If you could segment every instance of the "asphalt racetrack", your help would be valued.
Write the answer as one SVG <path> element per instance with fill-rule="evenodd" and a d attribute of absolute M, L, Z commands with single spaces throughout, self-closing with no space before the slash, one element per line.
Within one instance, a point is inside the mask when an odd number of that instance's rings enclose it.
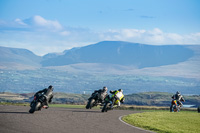
<path fill-rule="evenodd" d="M 48 109 L 42 109 L 41 111 L 37 111 L 33 114 L 28 113 L 30 107 L 24 106 L 1 105 L 0 106 L 0 133 L 146 133 L 149 131 L 142 130 L 128 125 L 119 120 L 120 116 L 135 113 L 139 113 L 135 111 L 121 110 L 114 110 L 104 113 L 102 113 L 100 109 L 91 109 L 89 110 L 85 109 L 81 109 L 57 108 L 52 107 Z"/>

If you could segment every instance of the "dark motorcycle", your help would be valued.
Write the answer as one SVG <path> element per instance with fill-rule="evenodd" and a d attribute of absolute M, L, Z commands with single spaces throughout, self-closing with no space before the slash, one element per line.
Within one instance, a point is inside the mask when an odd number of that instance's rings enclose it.
<path fill-rule="evenodd" d="M 180 101 L 185 102 L 185 101 L 186 100 L 182 99 L 179 101 L 178 101 L 174 99 L 173 99 L 171 103 L 170 110 L 170 112 L 179 112 L 181 108 L 181 106 L 179 104 Z"/>
<path fill-rule="evenodd" d="M 180 107 L 178 103 L 177 104 L 177 100 L 173 99 L 171 103 L 170 110 L 170 112 L 179 112 L 180 111 Z"/>
<path fill-rule="evenodd" d="M 122 93 L 122 99 L 120 100 L 114 97 L 116 96 L 112 94 L 109 95 L 107 95 L 104 101 L 105 101 L 104 105 L 102 109 L 102 112 L 108 112 L 106 111 L 114 109 L 112 107 L 111 109 L 112 102 L 113 97 L 115 100 L 114 101 L 114 105 L 118 105 L 118 102 L 124 103 L 124 96 Z"/>
<path fill-rule="evenodd" d="M 102 100 L 100 98 L 101 94 L 97 92 L 95 94 L 94 92 L 88 100 L 86 107 L 86 109 L 90 109 L 95 106 L 102 105 Z"/>
<path fill-rule="evenodd" d="M 107 95 L 105 99 L 105 102 L 103 108 L 102 107 L 102 112 L 108 112 L 106 111 L 111 110 L 111 102 L 112 104 L 111 97 L 113 96 Z"/>
<path fill-rule="evenodd" d="M 30 105 L 31 109 L 30 108 L 29 113 L 35 113 L 33 112 L 38 111 L 42 109 L 44 105 L 45 101 L 46 103 L 46 98 L 44 94 L 40 94 L 36 96 L 34 96 L 34 100 L 32 101 Z"/>

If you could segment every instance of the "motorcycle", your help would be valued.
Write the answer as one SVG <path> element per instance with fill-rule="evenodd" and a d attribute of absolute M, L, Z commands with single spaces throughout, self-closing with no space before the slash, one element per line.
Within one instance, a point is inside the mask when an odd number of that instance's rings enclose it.
<path fill-rule="evenodd" d="M 180 107 L 178 103 L 177 104 L 177 100 L 173 99 L 171 103 L 170 110 L 170 112 L 179 112 L 180 111 Z"/>
<path fill-rule="evenodd" d="M 94 92 L 88 100 L 86 107 L 86 109 L 90 109 L 95 106 L 102 105 L 102 100 L 100 99 L 101 95 L 100 93 L 96 92 L 95 94 Z"/>
<path fill-rule="evenodd" d="M 111 107 L 112 103 L 112 99 L 115 98 L 114 103 L 114 105 L 118 105 L 118 102 L 122 102 L 123 103 L 124 102 L 124 98 L 123 98 L 120 100 L 114 97 L 116 96 L 112 94 L 109 95 L 107 95 L 104 101 L 105 101 L 104 105 L 101 111 L 102 112 L 108 112 L 106 111 L 114 109 Z M 124 97 L 123 93 L 122 96 L 123 97 Z"/>
<path fill-rule="evenodd" d="M 35 111 L 39 111 L 43 108 L 45 108 L 44 103 L 46 102 L 46 98 L 44 94 L 39 94 L 36 96 L 34 96 L 34 98 L 30 105 L 31 109 L 30 107 L 29 113 L 34 113 Z"/>

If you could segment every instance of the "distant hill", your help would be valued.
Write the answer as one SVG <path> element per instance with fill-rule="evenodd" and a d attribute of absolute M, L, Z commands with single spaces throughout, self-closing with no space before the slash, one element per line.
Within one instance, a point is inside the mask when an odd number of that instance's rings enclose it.
<path fill-rule="evenodd" d="M 0 68 L 10 68 L 15 67 L 13 68 L 17 67 L 28 68 L 38 67 L 40 66 L 40 62 L 42 58 L 42 57 L 36 55 L 32 52 L 26 49 L 15 48 L 1 47 L 0 45 Z"/>
<path fill-rule="evenodd" d="M 119 41 L 104 41 L 98 43 L 82 47 L 70 49 L 71 50 L 66 50 L 62 53 L 58 54 L 52 53 L 47 54 L 42 57 L 36 55 L 32 52 L 28 50 L 16 48 L 0 47 L 1 56 L 0 57 L 1 68 L 16 66 L 21 66 L 23 69 L 23 66 L 37 67 L 58 66 L 62 66 L 74 64 L 85 63 L 108 64 L 118 65 L 123 66 L 132 66 L 136 68 L 156 67 L 161 66 L 176 64 L 183 62 L 194 56 L 194 50 L 190 49 L 186 46 L 180 45 L 164 45 L 160 46 L 140 44 L 136 43 L 123 42 Z"/>
<path fill-rule="evenodd" d="M 185 61 L 194 55 L 193 51 L 184 46 L 178 45 L 167 45 L 161 46 L 149 45 L 134 43 L 125 42 L 117 41 L 105 41 L 99 43 L 78 48 L 64 51 L 64 53 L 60 55 L 52 55 L 54 54 L 44 56 L 42 62 L 41 61 L 42 66 L 62 66 L 71 64 L 84 63 L 105 63 L 110 64 L 127 65 L 131 65 L 137 67 L 137 68 L 154 67 L 166 65 L 177 64 L 177 63 Z"/>
<path fill-rule="evenodd" d="M 139 105 L 158 106 L 168 106 L 169 108 L 172 98 L 171 100 L 172 93 L 158 92 L 146 92 L 144 93 L 137 93 L 126 95 L 125 96 L 125 103 L 123 104 L 130 105 Z M 69 104 L 86 104 L 90 95 L 88 94 L 79 94 L 65 93 L 61 92 L 63 93 L 54 93 L 54 97 L 52 102 L 58 104 L 56 103 Z M 6 102 L 17 103 L 31 102 L 33 99 L 33 97 L 34 93 L 25 93 L 21 94 L 17 93 L 7 93 L 5 92 L 1 93 L 0 91 L 0 103 Z M 183 102 L 183 105 L 192 105 L 195 107 L 199 106 L 200 104 L 200 95 L 196 95 L 188 96 L 183 95 L 185 102 Z"/>
<path fill-rule="evenodd" d="M 95 90 L 107 86 L 111 90 L 123 88 L 125 93 L 128 94 L 142 92 L 157 91 L 174 93 L 178 90 L 185 94 L 200 94 L 200 45 L 171 45 L 157 46 L 133 43 L 114 41 L 106 41 L 78 48 L 69 49 L 61 53 L 50 53 L 42 57 L 36 55 L 30 51 L 25 49 L 0 47 L 0 92 L 9 92 L 24 93 L 35 92 L 52 84 L 55 88 L 55 91 L 60 92 L 86 94 L 90 94 Z"/>

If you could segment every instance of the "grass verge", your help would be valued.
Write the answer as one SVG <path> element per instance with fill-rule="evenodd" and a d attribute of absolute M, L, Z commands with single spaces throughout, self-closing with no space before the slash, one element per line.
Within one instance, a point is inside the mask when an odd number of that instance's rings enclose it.
<path fill-rule="evenodd" d="M 5 102 L 0 102 L 0 105 L 9 105 L 22 106 L 29 106 L 31 104 L 29 103 L 19 103 Z"/>
<path fill-rule="evenodd" d="M 158 133 L 199 133 L 200 131 L 200 113 L 195 112 L 191 111 L 184 111 L 176 113 L 169 112 L 163 111 L 159 112 L 155 111 L 157 112 L 148 112 L 133 114 L 128 115 L 122 118 L 124 121 L 132 125 L 143 128 L 149 130 L 154 131 Z"/>

